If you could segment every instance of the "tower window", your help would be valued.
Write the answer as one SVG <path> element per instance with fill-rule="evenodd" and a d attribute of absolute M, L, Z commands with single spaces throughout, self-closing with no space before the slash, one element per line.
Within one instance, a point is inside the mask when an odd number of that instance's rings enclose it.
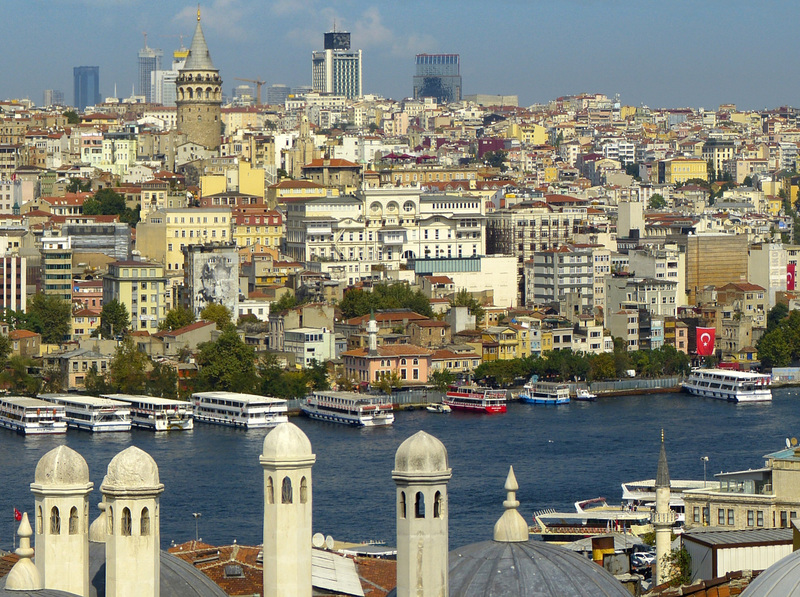
<path fill-rule="evenodd" d="M 113 516 L 113 507 L 109 506 L 106 514 L 107 520 L 107 530 L 109 535 L 113 535 L 114 531 Z"/>
<path fill-rule="evenodd" d="M 441 492 L 437 491 L 435 495 L 434 506 L 434 510 L 433 514 L 434 518 L 439 518 L 442 516 L 443 502 L 443 497 Z"/>
<path fill-rule="evenodd" d="M 54 506 L 51 510 L 50 519 L 50 535 L 56 535 L 60 534 L 60 516 L 58 508 Z"/>
<path fill-rule="evenodd" d="M 284 477 L 282 483 L 282 489 L 281 502 L 284 504 L 291 504 L 293 500 L 292 491 L 292 486 L 291 481 L 288 477 Z"/>
<path fill-rule="evenodd" d="M 267 480 L 266 495 L 266 499 L 268 504 L 274 504 L 274 489 L 273 480 L 271 476 Z"/>
<path fill-rule="evenodd" d="M 142 508 L 140 523 L 140 536 L 148 536 L 150 533 L 150 517 L 148 508 Z"/>
<path fill-rule="evenodd" d="M 406 518 L 406 497 L 405 492 L 401 492 L 400 495 L 399 512 L 399 516 L 402 520 Z"/>
<path fill-rule="evenodd" d="M 425 518 L 425 503 L 424 496 L 422 492 L 417 492 L 416 496 L 415 505 L 415 518 Z"/>
<path fill-rule="evenodd" d="M 130 510 L 127 507 L 123 509 L 121 519 L 121 534 L 124 536 L 131 536 L 132 519 Z"/>
<path fill-rule="evenodd" d="M 43 515 L 41 506 L 37 507 L 36 522 L 36 530 L 37 534 L 43 534 Z"/>
<path fill-rule="evenodd" d="M 79 530 L 79 520 L 77 508 L 73 506 L 70 511 L 69 522 L 69 527 L 68 531 L 70 535 L 78 534 Z"/>
<path fill-rule="evenodd" d="M 303 504 L 307 503 L 307 496 L 308 490 L 307 481 L 306 477 L 302 477 L 301 481 L 300 490 L 300 503 Z"/>

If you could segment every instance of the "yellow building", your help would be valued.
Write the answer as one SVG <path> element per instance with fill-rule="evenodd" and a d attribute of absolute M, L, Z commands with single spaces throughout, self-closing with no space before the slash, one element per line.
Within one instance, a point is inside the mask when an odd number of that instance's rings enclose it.
<path fill-rule="evenodd" d="M 689 158 L 682 157 L 665 160 L 659 162 L 659 181 L 668 184 L 672 184 L 683 183 L 691 179 L 696 179 L 707 180 L 708 175 L 707 170 L 707 162 L 701 158 Z"/>
<path fill-rule="evenodd" d="M 239 193 L 265 198 L 265 174 L 263 169 L 253 168 L 249 162 L 237 158 L 234 164 L 225 166 L 220 173 L 201 176 L 200 181 L 201 195 L 206 196 L 228 192 L 232 188 L 237 189 Z"/>
<path fill-rule="evenodd" d="M 267 201 L 269 206 L 273 208 L 282 203 L 300 198 L 324 198 L 330 196 L 339 196 L 339 190 L 336 188 L 327 188 L 320 184 L 307 180 L 294 180 L 288 179 L 269 186 L 267 190 Z"/>
<path fill-rule="evenodd" d="M 100 326 L 100 312 L 89 309 L 81 309 L 72 313 L 71 322 L 71 340 L 89 339 L 94 331 Z"/>
<path fill-rule="evenodd" d="M 160 322 L 165 319 L 167 311 L 166 288 L 166 278 L 163 265 L 154 262 L 132 261 L 120 261 L 109 264 L 108 272 L 103 278 L 103 289 L 104 305 L 115 299 L 125 306 L 130 317 L 132 331 L 145 330 L 155 332 Z"/>
<path fill-rule="evenodd" d="M 238 248 L 259 245 L 272 249 L 279 249 L 281 241 L 284 235 L 283 228 L 283 221 L 280 212 L 272 210 L 266 213 L 247 213 L 233 216 L 233 238 Z"/>
<path fill-rule="evenodd" d="M 514 325 L 512 326 L 491 326 L 482 330 L 482 338 L 484 345 L 484 360 L 508 360 L 530 356 L 529 329 Z"/>
<path fill-rule="evenodd" d="M 228 206 L 217 208 L 181 208 L 157 210 L 147 215 L 146 219 L 138 224 L 136 246 L 142 255 L 155 262 L 163 264 L 167 270 L 182 271 L 184 264 L 183 247 L 192 244 L 203 244 L 217 242 L 229 242 L 232 237 L 232 221 L 231 210 Z"/>

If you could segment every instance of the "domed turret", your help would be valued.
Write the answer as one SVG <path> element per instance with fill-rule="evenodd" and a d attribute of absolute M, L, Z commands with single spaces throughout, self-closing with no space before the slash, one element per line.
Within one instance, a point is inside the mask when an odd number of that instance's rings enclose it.
<path fill-rule="evenodd" d="M 395 455 L 395 469 L 392 475 L 420 475 L 449 473 L 447 450 L 440 440 L 423 431 L 419 431 L 401 444 Z"/>
<path fill-rule="evenodd" d="M 42 486 L 80 486 L 89 483 L 89 471 L 88 466 L 84 458 L 74 450 L 64 445 L 61 445 L 48 452 L 39 460 L 35 472 L 35 484 Z"/>
<path fill-rule="evenodd" d="M 287 422 L 278 425 L 267 434 L 264 440 L 262 450 L 262 459 L 285 461 L 283 460 L 306 459 L 313 455 L 310 441 L 303 431 L 293 423 Z"/>
<path fill-rule="evenodd" d="M 105 492 L 138 490 L 149 491 L 163 489 L 163 484 L 160 483 L 157 465 L 151 456 L 135 446 L 131 446 L 116 455 L 111 461 L 108 466 L 106 475 L 101 486 L 101 491 Z"/>

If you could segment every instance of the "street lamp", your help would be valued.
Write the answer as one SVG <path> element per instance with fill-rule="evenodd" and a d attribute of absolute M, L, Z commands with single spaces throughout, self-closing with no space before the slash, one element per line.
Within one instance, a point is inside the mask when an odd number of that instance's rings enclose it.
<path fill-rule="evenodd" d="M 704 489 L 706 486 L 706 477 L 707 463 L 709 459 L 708 456 L 704 456 L 700 458 L 703 463 L 704 471 Z"/>
<path fill-rule="evenodd" d="M 195 542 L 196 544 L 199 540 L 199 518 L 203 515 L 199 512 L 193 512 L 192 515 L 194 517 L 195 521 Z"/>

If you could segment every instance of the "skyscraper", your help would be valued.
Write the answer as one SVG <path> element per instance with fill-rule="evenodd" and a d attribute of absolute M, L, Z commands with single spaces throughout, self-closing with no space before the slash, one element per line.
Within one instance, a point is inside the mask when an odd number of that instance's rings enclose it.
<path fill-rule="evenodd" d="M 461 100 L 462 80 L 460 73 L 460 56 L 456 54 L 420 54 L 416 56 L 416 73 L 413 79 L 413 99 L 428 97 L 436 98 L 438 103 L 447 103 Z"/>
<path fill-rule="evenodd" d="M 151 73 L 151 95 L 150 102 L 164 106 L 174 107 L 176 104 L 177 94 L 176 81 L 180 70 L 185 63 L 189 50 L 183 47 L 173 52 L 173 60 L 171 70 L 156 70 Z"/>
<path fill-rule="evenodd" d="M 101 103 L 101 98 L 99 88 L 99 66 L 81 66 L 73 68 L 74 86 L 74 107 L 82 111 L 89 105 L 95 105 Z"/>
<path fill-rule="evenodd" d="M 342 96 L 352 99 L 360 97 L 362 93 L 362 50 L 350 50 L 350 32 L 334 32 L 325 33 L 324 44 L 325 49 L 312 52 L 312 87 L 316 91 Z"/>
<path fill-rule="evenodd" d="M 290 89 L 287 85 L 281 84 L 274 84 L 267 89 L 267 104 L 272 105 L 284 105 L 290 93 Z"/>
<path fill-rule="evenodd" d="M 147 46 L 145 34 L 145 47 L 140 50 L 138 54 L 139 84 L 139 94 L 145 97 L 145 101 L 150 103 L 154 102 L 152 91 L 151 74 L 152 72 L 161 70 L 161 64 L 163 55 L 163 51 L 159 49 L 154 49 Z"/>
<path fill-rule="evenodd" d="M 64 95 L 62 91 L 54 89 L 44 89 L 43 105 L 46 107 L 54 105 L 59 106 L 64 106 Z"/>

